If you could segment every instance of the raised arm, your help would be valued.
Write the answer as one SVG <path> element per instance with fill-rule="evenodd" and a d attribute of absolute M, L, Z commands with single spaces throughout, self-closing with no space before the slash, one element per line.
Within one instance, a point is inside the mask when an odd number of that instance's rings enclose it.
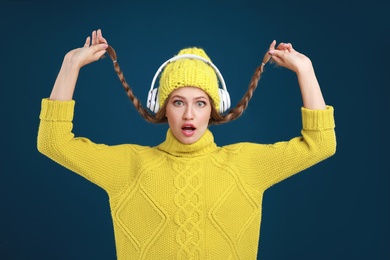
<path fill-rule="evenodd" d="M 291 70 L 296 73 L 301 92 L 303 102 L 303 106 L 308 109 L 317 110 L 322 110 L 326 109 L 326 104 L 323 98 L 322 93 L 313 68 L 311 60 L 306 56 L 294 50 L 291 43 L 280 43 L 275 50 L 276 42 L 277 41 L 273 41 L 270 46 L 269 51 L 273 61 L 280 66 L 284 67 Z"/>
<path fill-rule="evenodd" d="M 50 97 L 51 100 L 67 101 L 72 100 L 74 91 L 79 73 L 80 69 L 84 66 L 97 60 L 105 53 L 108 46 L 107 41 L 103 37 L 100 29 L 92 32 L 92 43 L 91 42 L 91 37 L 88 36 L 83 47 L 74 49 L 68 52 L 65 56 L 59 73 L 54 84 Z"/>
<path fill-rule="evenodd" d="M 100 30 L 92 32 L 92 37 L 87 37 L 84 47 L 75 49 L 66 54 L 49 99 L 44 98 L 41 103 L 40 122 L 37 140 L 37 147 L 40 152 L 54 161 L 82 176 L 106 190 L 109 194 L 114 194 L 122 189 L 129 179 L 129 170 L 132 166 L 133 152 L 125 145 L 110 146 L 102 144 L 97 144 L 86 138 L 80 137 L 76 137 L 72 131 L 73 127 L 73 119 L 75 102 L 72 98 L 79 72 L 82 67 L 97 60 L 106 52 L 107 44 L 106 40 L 103 38 Z"/>

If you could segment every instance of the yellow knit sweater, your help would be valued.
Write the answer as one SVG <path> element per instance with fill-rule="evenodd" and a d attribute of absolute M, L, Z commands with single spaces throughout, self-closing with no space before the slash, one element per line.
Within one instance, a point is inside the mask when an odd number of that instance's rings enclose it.
<path fill-rule="evenodd" d="M 302 109 L 303 130 L 302 136 L 294 138 L 287 142 L 280 142 L 270 145 L 247 143 L 239 143 L 222 147 L 216 146 L 211 132 L 207 131 L 199 141 L 190 145 L 184 145 L 177 141 L 168 129 L 166 141 L 155 147 L 150 147 L 128 144 L 112 146 L 96 144 L 85 138 L 75 138 L 72 132 L 72 123 L 75 101 L 60 102 L 43 99 L 42 104 L 38 137 L 38 150 L 55 161 L 98 185 L 108 193 L 115 235 L 118 260 L 149 259 L 215 259 L 219 260 L 232 259 L 256 259 L 260 229 L 262 198 L 264 191 L 274 184 L 321 161 L 334 154 L 336 146 L 334 127 L 333 108 L 329 106 L 325 111 Z"/>

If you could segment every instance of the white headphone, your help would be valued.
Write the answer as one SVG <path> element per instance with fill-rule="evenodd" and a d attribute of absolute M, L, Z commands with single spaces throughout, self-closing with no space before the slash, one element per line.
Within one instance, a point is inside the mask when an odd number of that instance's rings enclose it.
<path fill-rule="evenodd" d="M 200 60 L 211 66 L 214 70 L 217 75 L 222 86 L 223 89 L 219 88 L 220 104 L 219 109 L 219 113 L 223 113 L 229 109 L 231 104 L 230 96 L 227 90 L 225 82 L 220 72 L 216 66 L 210 61 L 200 56 L 192 54 L 181 54 L 183 55 L 178 55 L 168 60 L 161 65 L 157 71 L 152 81 L 150 89 L 147 100 L 147 106 L 152 112 L 157 113 L 160 107 L 158 100 L 158 88 L 154 88 L 155 82 L 161 72 L 166 65 L 177 60 L 182 59 L 195 59 Z"/>

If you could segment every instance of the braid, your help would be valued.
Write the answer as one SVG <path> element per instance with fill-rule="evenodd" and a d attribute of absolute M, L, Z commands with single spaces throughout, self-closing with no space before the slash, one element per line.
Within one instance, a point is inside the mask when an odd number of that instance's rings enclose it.
<path fill-rule="evenodd" d="M 132 102 L 137 110 L 145 120 L 151 123 L 162 123 L 160 119 L 152 114 L 145 108 L 142 105 L 140 101 L 134 94 L 131 88 L 127 82 L 122 71 L 121 70 L 119 65 L 117 61 L 117 56 L 115 50 L 109 45 L 107 49 L 106 50 L 108 54 L 112 60 L 113 61 L 114 69 L 118 76 L 121 83 L 129 98 Z"/>
<path fill-rule="evenodd" d="M 248 89 L 241 100 L 238 102 L 237 106 L 232 109 L 225 115 L 221 115 L 219 116 L 214 114 L 212 115 L 216 115 L 210 121 L 211 124 L 223 124 L 236 119 L 240 117 L 248 106 L 249 102 L 252 97 L 254 92 L 257 87 L 262 73 L 263 73 L 265 64 L 270 60 L 271 56 L 267 52 L 264 57 L 261 65 L 257 67 L 251 79 Z"/>

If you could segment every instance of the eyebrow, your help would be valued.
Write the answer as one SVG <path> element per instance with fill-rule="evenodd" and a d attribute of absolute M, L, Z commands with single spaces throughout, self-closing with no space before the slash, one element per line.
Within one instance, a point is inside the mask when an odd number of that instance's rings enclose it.
<path fill-rule="evenodd" d="M 176 98 L 185 99 L 186 100 L 188 99 L 183 96 L 179 95 L 175 95 L 171 97 L 171 99 Z M 205 96 L 199 96 L 192 99 L 198 100 L 201 99 L 207 99 L 207 97 Z"/>

